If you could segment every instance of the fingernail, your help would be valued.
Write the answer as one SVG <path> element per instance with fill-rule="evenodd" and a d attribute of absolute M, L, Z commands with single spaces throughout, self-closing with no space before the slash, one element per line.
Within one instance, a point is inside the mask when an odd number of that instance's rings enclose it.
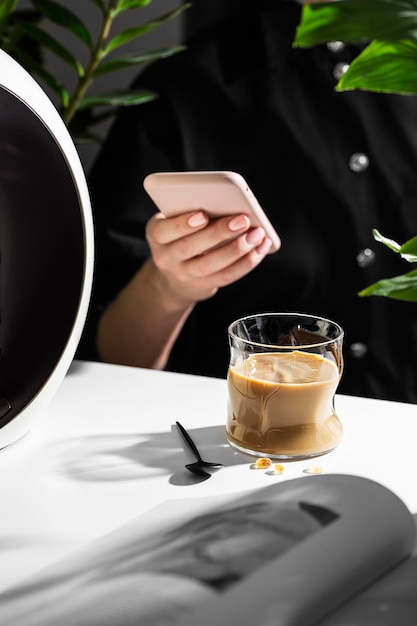
<path fill-rule="evenodd" d="M 202 212 L 198 212 L 190 216 L 188 220 L 187 221 L 188 225 L 192 227 L 196 227 L 201 226 L 206 224 L 208 220 L 206 215 Z"/>
<path fill-rule="evenodd" d="M 231 219 L 228 223 L 228 228 L 232 231 L 237 231 L 242 229 L 248 226 L 249 224 L 249 219 L 247 216 L 243 215 L 238 215 Z"/>
<path fill-rule="evenodd" d="M 272 241 L 268 238 L 265 238 L 261 245 L 256 248 L 256 252 L 260 255 L 264 255 L 268 253 L 272 245 Z"/>
<path fill-rule="evenodd" d="M 261 243 L 265 236 L 265 231 L 261 228 L 259 227 L 252 230 L 246 235 L 246 242 L 250 245 L 256 246 L 257 245 Z"/>

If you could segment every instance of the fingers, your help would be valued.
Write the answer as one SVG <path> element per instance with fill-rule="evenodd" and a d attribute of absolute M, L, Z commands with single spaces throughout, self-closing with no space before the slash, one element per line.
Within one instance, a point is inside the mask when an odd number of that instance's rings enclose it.
<path fill-rule="evenodd" d="M 251 228 L 249 218 L 245 215 L 229 216 L 210 221 L 204 211 L 198 211 L 169 219 L 157 213 L 147 224 L 147 239 L 151 249 L 153 261 L 160 273 L 164 275 L 171 292 L 189 301 L 198 301 L 211 296 L 218 288 L 229 284 L 241 278 L 257 266 L 270 250 L 272 243 L 261 227 Z"/>
<path fill-rule="evenodd" d="M 229 243 L 200 257 L 194 258 L 185 263 L 185 270 L 191 279 L 205 279 L 207 286 L 220 287 L 227 285 L 241 278 L 252 270 L 263 260 L 270 250 L 272 243 L 270 239 L 265 237 L 264 231 L 260 228 L 240 237 Z"/>
<path fill-rule="evenodd" d="M 157 252 L 158 247 L 170 245 L 169 252 L 171 261 L 181 262 L 206 253 L 210 249 L 220 246 L 250 229 L 250 220 L 245 214 L 220 218 L 209 222 L 208 216 L 202 211 L 196 212 L 167 219 L 160 214 L 155 215 L 147 224 L 147 238 L 153 252 Z"/>
<path fill-rule="evenodd" d="M 250 223 L 249 218 L 245 215 L 230 216 L 213 220 L 208 228 L 204 228 L 209 225 L 209 219 L 207 215 L 204 211 L 190 213 L 171 218 L 166 218 L 160 213 L 155 214 L 149 221 L 147 225 L 147 238 L 159 245 L 166 245 L 182 238 L 187 237 L 205 229 L 203 235 L 193 244 L 202 248 L 196 253 L 203 253 L 206 249 L 229 239 L 231 235 L 246 231 L 250 228 Z"/>
<path fill-rule="evenodd" d="M 272 245 L 272 241 L 268 238 L 264 238 L 261 244 L 230 265 L 220 270 L 215 274 L 211 276 L 211 281 L 212 279 L 218 288 L 223 287 L 232 283 L 242 278 L 260 264 L 268 253 Z"/>
<path fill-rule="evenodd" d="M 209 224 L 209 220 L 208 215 L 201 210 L 196 212 L 182 215 L 172 218 L 167 218 L 161 213 L 157 213 L 147 222 L 146 234 L 148 241 L 157 245 L 166 245 L 192 234 L 202 229 Z"/>
<path fill-rule="evenodd" d="M 203 254 L 193 256 L 183 263 L 186 265 L 188 274 L 194 278 L 201 278 L 216 274 L 232 265 L 255 250 L 255 255 L 262 255 L 263 250 L 262 245 L 264 241 L 269 243 L 265 243 L 269 249 L 271 244 L 270 240 L 265 238 L 265 233 L 263 228 L 258 227 L 228 241 L 219 246 L 212 247 Z M 248 264 L 252 266 L 252 261 L 248 260 Z"/>

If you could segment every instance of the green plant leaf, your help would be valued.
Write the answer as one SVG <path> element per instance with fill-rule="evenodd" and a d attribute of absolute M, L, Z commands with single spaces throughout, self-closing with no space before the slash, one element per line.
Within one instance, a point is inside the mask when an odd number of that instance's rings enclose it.
<path fill-rule="evenodd" d="M 115 49 L 125 44 L 134 39 L 143 35 L 154 28 L 148 24 L 143 24 L 138 26 L 124 30 L 111 39 L 103 51 L 103 56 L 105 56 L 110 52 Z"/>
<path fill-rule="evenodd" d="M 357 89 L 390 93 L 408 94 L 417 93 L 417 41 L 411 40 L 392 42 L 373 41 L 351 64 L 336 86 L 338 92 Z"/>
<path fill-rule="evenodd" d="M 30 37 L 26 36 L 17 23 L 20 19 L 29 24 L 35 24 L 39 23 L 41 16 L 38 11 L 32 9 L 22 10 L 18 9 L 12 14 L 8 18 L 7 22 L 4 27 L 3 32 L 0 32 L 0 46 L 13 57 L 16 57 L 16 50 L 23 50 L 30 55 L 34 57 L 39 63 L 43 62 L 43 54 L 42 45 L 37 42 Z"/>
<path fill-rule="evenodd" d="M 78 76 L 83 76 L 84 70 L 80 62 L 65 48 L 54 38 L 45 31 L 34 24 L 22 19 L 16 18 L 15 22 L 18 26 L 19 30 L 54 53 L 75 70 Z"/>
<path fill-rule="evenodd" d="M 401 257 L 405 259 L 409 262 L 417 262 L 417 236 L 410 239 L 401 246 Z"/>
<path fill-rule="evenodd" d="M 57 3 L 50 0 L 34 0 L 36 8 L 47 18 L 54 23 L 62 27 L 73 34 L 91 49 L 92 47 L 92 42 L 90 34 L 88 30 L 81 20 L 71 11 Z"/>
<path fill-rule="evenodd" d="M 8 17 L 10 13 L 12 13 L 19 2 L 19 0 L 3 0 L 0 4 L 0 22 L 1 22 L 6 18 Z"/>
<path fill-rule="evenodd" d="M 134 65 L 144 64 L 168 57 L 185 50 L 185 46 L 178 45 L 159 49 L 156 50 L 134 53 L 102 62 L 98 67 L 94 73 L 94 77 L 96 77 Z"/>
<path fill-rule="evenodd" d="M 382 235 L 377 229 L 373 229 L 372 232 L 373 235 L 375 240 L 381 243 L 382 243 L 392 250 L 397 253 L 400 253 L 401 247 L 401 245 L 397 243 L 397 242 Z"/>
<path fill-rule="evenodd" d="M 22 49 L 16 50 L 15 59 L 32 74 L 36 75 L 58 95 L 63 107 L 67 106 L 69 102 L 69 93 L 65 88 L 51 73 L 46 70 L 44 66 L 29 55 Z"/>
<path fill-rule="evenodd" d="M 2 2 L 0 1 L 0 37 L 2 36 L 5 29 L 8 23 L 9 17 L 13 12 L 17 5 L 19 0 L 5 0 Z"/>
<path fill-rule="evenodd" d="M 375 240 L 382 243 L 393 251 L 398 254 L 404 259 L 409 262 L 417 262 L 417 237 L 413 237 L 401 245 L 396 242 L 395 241 L 384 236 L 375 228 L 372 232 Z"/>
<path fill-rule="evenodd" d="M 119 91 L 105 94 L 88 96 L 82 99 L 79 106 L 80 110 L 85 108 L 97 106 L 131 106 L 154 100 L 158 95 L 154 92 L 143 90 L 136 91 L 132 90 L 121 90 Z"/>
<path fill-rule="evenodd" d="M 403 275 L 388 279 L 384 279 L 377 282 L 360 291 L 358 295 L 362 297 L 373 296 L 383 296 L 393 299 L 411 302 L 417 302 L 417 270 L 415 270 Z"/>
<path fill-rule="evenodd" d="M 39 67 L 39 69 L 33 71 L 59 96 L 61 102 L 63 107 L 67 106 L 69 102 L 69 93 L 65 87 L 50 73 L 43 68 L 44 67 Z"/>
<path fill-rule="evenodd" d="M 297 29 L 293 45 L 297 47 L 307 47 L 335 40 L 353 43 L 374 40 L 394 41 L 417 38 L 417 0 L 350 0 L 341 2 L 333 2 L 305 5 L 302 10 L 301 20 Z"/>
<path fill-rule="evenodd" d="M 152 0 L 119 0 L 119 1 L 118 5 L 116 9 L 117 13 L 119 13 L 126 10 L 142 8 L 149 5 L 150 4 Z"/>
<path fill-rule="evenodd" d="M 125 44 L 134 39 L 154 30 L 170 20 L 176 17 L 192 5 L 189 4 L 184 4 L 172 11 L 170 11 L 160 16 L 156 19 L 134 27 L 125 30 L 121 32 L 109 41 L 102 54 L 103 57 L 113 50 Z"/>

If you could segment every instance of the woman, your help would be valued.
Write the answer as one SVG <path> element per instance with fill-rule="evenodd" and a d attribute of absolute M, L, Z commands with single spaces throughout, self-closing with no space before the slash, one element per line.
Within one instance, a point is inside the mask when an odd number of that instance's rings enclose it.
<path fill-rule="evenodd" d="M 91 173 L 90 181 L 97 228 L 97 272 L 91 312 L 80 356 L 145 367 L 155 367 L 206 375 L 225 376 L 228 364 L 227 327 L 235 318 L 261 311 L 290 310 L 323 315 L 340 323 L 346 331 L 345 368 L 339 392 L 411 402 L 417 402 L 414 361 L 417 348 L 417 319 L 412 305 L 381 298 L 359 298 L 358 291 L 381 278 L 405 272 L 401 260 L 373 240 L 372 228 L 403 242 L 417 231 L 417 98 L 363 92 L 335 93 L 336 80 L 357 54 L 359 49 L 336 42 L 306 50 L 291 48 L 302 7 L 295 1 L 229 2 L 206 3 L 197 0 L 187 12 L 187 51 L 149 66 L 138 78 L 134 86 L 155 90 L 160 96 L 154 102 L 122 110 Z M 251 230 L 246 217 L 226 217 L 209 224 L 203 211 L 163 220 L 141 186 L 146 174 L 157 170 L 233 170 L 243 175 L 280 236 L 283 245 L 276 254 L 268 254 L 270 244 L 261 229 Z M 227 242 L 231 232 L 239 236 L 233 242 L 209 252 L 212 242 Z"/>

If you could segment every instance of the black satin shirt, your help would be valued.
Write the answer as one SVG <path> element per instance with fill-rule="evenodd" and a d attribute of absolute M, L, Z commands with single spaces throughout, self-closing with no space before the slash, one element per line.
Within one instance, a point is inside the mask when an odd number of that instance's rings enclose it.
<path fill-rule="evenodd" d="M 156 209 L 143 190 L 142 181 L 149 172 L 176 170 L 234 170 L 244 176 L 280 235 L 283 247 L 247 276 L 195 307 L 174 347 L 167 370 L 224 377 L 228 366 L 227 326 L 237 317 L 263 311 L 297 311 L 324 315 L 340 323 L 345 329 L 345 369 L 339 389 L 341 393 L 417 402 L 417 305 L 380 297 L 360 298 L 357 292 L 374 281 L 410 271 L 411 266 L 373 239 L 372 228 L 401 243 L 417 234 L 417 97 L 357 92 L 336 93 L 334 89 L 339 74 L 359 51 L 336 43 L 304 50 L 291 48 L 295 30 L 300 18 L 300 7 L 295 2 L 262 2 L 249 14 L 220 22 L 190 41 L 187 51 L 149 66 L 139 76 L 134 86 L 155 90 L 160 96 L 153 102 L 121 110 L 89 177 L 97 235 L 97 267 L 91 310 L 78 356 L 97 359 L 93 342 L 99 312 L 130 279 L 150 253 L 144 236 L 145 224 Z"/>

